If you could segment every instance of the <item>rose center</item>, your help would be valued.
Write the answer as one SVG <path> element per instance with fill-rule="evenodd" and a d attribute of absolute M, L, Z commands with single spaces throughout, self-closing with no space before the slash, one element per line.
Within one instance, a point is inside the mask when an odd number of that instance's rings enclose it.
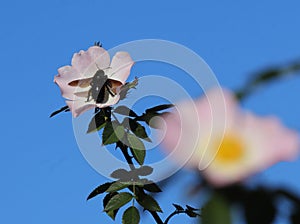
<path fill-rule="evenodd" d="M 216 153 L 215 160 L 219 161 L 217 162 L 227 163 L 231 163 L 239 160 L 243 157 L 245 152 L 244 147 L 242 140 L 238 136 L 226 135 L 225 135 L 220 144 L 218 152 Z"/>

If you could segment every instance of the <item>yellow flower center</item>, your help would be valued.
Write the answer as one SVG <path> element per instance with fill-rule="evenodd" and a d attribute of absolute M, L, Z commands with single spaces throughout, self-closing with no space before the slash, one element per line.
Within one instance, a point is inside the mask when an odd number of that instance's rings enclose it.
<path fill-rule="evenodd" d="M 215 159 L 217 162 L 226 163 L 231 163 L 236 162 L 242 159 L 245 153 L 244 146 L 242 139 L 235 135 L 225 135 L 222 140 L 219 146 L 219 148 L 216 154 Z"/>

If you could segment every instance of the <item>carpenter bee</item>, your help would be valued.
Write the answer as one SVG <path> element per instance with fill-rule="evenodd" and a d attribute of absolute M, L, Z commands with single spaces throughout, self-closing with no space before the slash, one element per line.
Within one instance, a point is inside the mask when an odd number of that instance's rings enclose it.
<path fill-rule="evenodd" d="M 98 69 L 98 70 L 93 77 L 90 82 L 91 89 L 90 89 L 88 93 L 87 102 L 90 101 L 90 98 L 94 99 L 96 102 L 102 104 L 107 102 L 110 94 L 113 98 L 116 94 L 114 87 L 115 82 L 119 82 L 109 79 L 108 78 L 106 74 L 105 76 L 105 72 L 101 69 Z"/>

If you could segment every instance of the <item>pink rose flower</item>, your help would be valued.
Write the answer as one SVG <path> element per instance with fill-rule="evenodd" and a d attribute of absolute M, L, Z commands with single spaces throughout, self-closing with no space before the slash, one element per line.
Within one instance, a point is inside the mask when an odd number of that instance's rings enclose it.
<path fill-rule="evenodd" d="M 165 117 L 165 127 L 164 125 L 165 136 L 163 140 L 163 146 L 173 159 L 180 163 L 186 163 L 186 166 L 198 169 L 203 172 L 204 177 L 214 186 L 223 186 L 240 181 L 251 175 L 261 171 L 278 162 L 295 159 L 298 154 L 300 147 L 299 135 L 295 132 L 284 127 L 276 117 L 258 117 L 250 113 L 241 110 L 234 96 L 230 91 L 217 89 L 212 89 L 207 93 L 207 97 L 203 97 L 193 102 L 181 102 L 176 107 L 177 111 L 174 113 Z"/>
<path fill-rule="evenodd" d="M 119 101 L 120 97 L 119 93 L 121 88 L 125 83 L 130 73 L 131 68 L 134 63 L 128 52 L 117 52 L 110 63 L 110 57 L 107 51 L 101 47 L 97 46 L 93 46 L 86 51 L 81 50 L 80 52 L 73 55 L 71 65 L 64 66 L 58 69 L 58 75 L 54 77 L 54 81 L 60 88 L 62 96 L 67 99 L 66 102 L 74 117 L 76 117 L 88 110 L 97 107 L 102 108 L 110 106 L 115 104 Z M 102 81 L 94 79 L 96 73 L 98 74 Z M 99 92 L 102 96 L 100 94 L 98 99 L 92 96 Z M 103 85 L 103 80 L 107 80 L 107 86 Z M 103 101 L 99 102 L 100 97 Z M 91 88 L 94 83 L 94 89 Z"/>

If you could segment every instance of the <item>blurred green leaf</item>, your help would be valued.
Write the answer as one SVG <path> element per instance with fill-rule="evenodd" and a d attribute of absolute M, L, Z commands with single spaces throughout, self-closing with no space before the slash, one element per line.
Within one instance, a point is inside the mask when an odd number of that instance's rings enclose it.
<path fill-rule="evenodd" d="M 224 198 L 219 195 L 215 194 L 216 195 L 213 195 L 211 199 L 207 202 L 202 211 L 202 224 L 231 224 L 231 219 L 230 208 L 229 204 Z"/>
<path fill-rule="evenodd" d="M 138 224 L 140 221 L 140 216 L 139 212 L 136 207 L 132 206 L 125 210 L 125 211 L 122 218 L 122 224 Z"/>
<path fill-rule="evenodd" d="M 110 199 L 104 209 L 106 211 L 110 211 L 118 209 L 126 204 L 133 199 L 133 195 L 127 192 L 123 192 L 118 194 L 117 194 Z"/>
<path fill-rule="evenodd" d="M 277 211 L 276 210 L 275 204 L 273 200 L 273 195 L 265 189 L 260 188 L 248 193 L 246 200 L 244 202 L 244 209 L 246 222 L 250 224 L 254 223 L 267 224 L 272 223 L 275 217 Z"/>
<path fill-rule="evenodd" d="M 300 222 L 300 205 L 297 206 L 299 207 L 293 208 L 290 218 L 291 224 L 299 224 Z"/>
<path fill-rule="evenodd" d="M 96 196 L 105 192 L 110 186 L 113 182 L 108 182 L 106 183 L 101 185 L 96 188 L 91 192 L 87 198 L 87 200 L 88 200 Z"/>

